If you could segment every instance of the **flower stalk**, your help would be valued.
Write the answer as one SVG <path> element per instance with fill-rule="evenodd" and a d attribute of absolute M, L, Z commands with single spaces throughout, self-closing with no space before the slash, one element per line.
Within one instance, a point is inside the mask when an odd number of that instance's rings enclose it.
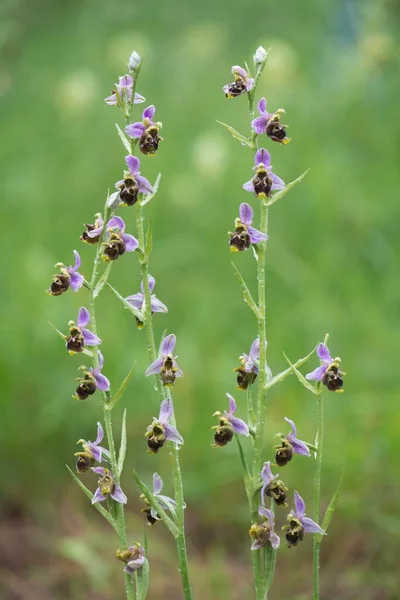
<path fill-rule="evenodd" d="M 316 456 L 316 467 L 314 479 L 314 505 L 313 516 L 315 521 L 319 524 L 320 512 L 320 497 L 321 489 L 322 467 L 323 452 L 324 430 L 324 417 L 323 396 L 322 391 L 320 388 L 317 397 L 317 440 L 316 445 L 317 449 Z M 320 576 L 320 551 L 322 539 L 321 534 L 315 533 L 313 537 L 313 600 L 319 600 Z M 318 388 L 322 387 L 318 383 Z"/>

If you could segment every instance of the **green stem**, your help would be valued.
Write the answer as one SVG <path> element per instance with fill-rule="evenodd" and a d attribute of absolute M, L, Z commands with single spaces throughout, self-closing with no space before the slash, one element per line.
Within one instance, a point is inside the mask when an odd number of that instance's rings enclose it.
<path fill-rule="evenodd" d="M 106 206 L 104 212 L 104 223 L 102 233 L 99 241 L 94 263 L 90 286 L 89 297 L 89 308 L 91 320 L 91 330 L 97 335 L 97 329 L 95 311 L 95 301 L 94 292 L 98 277 L 101 262 L 102 244 L 105 235 L 106 225 L 111 215 L 110 209 Z M 117 460 L 112 427 L 112 422 L 111 411 L 106 408 L 110 400 L 110 392 L 103 392 L 103 399 L 102 404 L 106 435 L 109 447 L 111 468 L 115 480 L 118 484 L 120 480 L 120 475 Z M 114 506 L 117 530 L 120 545 L 122 549 L 127 549 L 128 545 L 127 542 L 124 506 L 120 503 L 114 501 Z M 131 576 L 124 572 L 124 579 L 126 596 L 127 600 L 134 600 L 134 595 Z M 93 364 L 94 368 L 98 367 L 98 356 L 96 350 L 93 356 Z"/>
<path fill-rule="evenodd" d="M 176 505 L 177 524 L 181 534 L 175 539 L 177 548 L 179 568 L 185 600 L 193 600 L 192 592 L 190 580 L 187 554 L 185 533 L 184 510 L 185 506 L 181 471 L 179 457 L 179 451 L 177 445 L 173 443 L 169 443 L 170 456 L 172 460 L 173 482 Z M 151 310 L 151 295 L 148 278 L 149 273 L 148 264 L 148 259 L 144 253 L 145 247 L 145 238 L 143 220 L 143 208 L 137 203 L 137 216 L 136 220 L 138 237 L 140 247 L 143 251 L 143 257 L 141 260 L 141 272 L 144 290 L 145 306 L 144 314 L 148 350 L 151 363 L 157 358 Z M 169 388 L 164 387 L 159 376 L 155 376 L 156 384 L 161 400 L 172 399 Z M 170 422 L 174 427 L 176 424 L 174 414 Z"/>
<path fill-rule="evenodd" d="M 320 497 L 321 485 L 322 463 L 323 448 L 324 428 L 323 397 L 321 393 L 317 397 L 317 417 L 318 421 L 317 436 L 317 445 L 318 451 L 316 457 L 316 468 L 314 480 L 314 507 L 313 516 L 316 523 L 319 523 L 320 515 Z M 321 537 L 319 534 L 314 534 L 313 541 L 313 600 L 319 600 L 320 555 Z"/>

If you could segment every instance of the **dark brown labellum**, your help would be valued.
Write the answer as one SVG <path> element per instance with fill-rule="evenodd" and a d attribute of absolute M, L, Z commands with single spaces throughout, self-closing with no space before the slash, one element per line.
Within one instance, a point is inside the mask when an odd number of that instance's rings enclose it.
<path fill-rule="evenodd" d="M 239 78 L 234 82 L 230 84 L 229 83 L 228 89 L 225 95 L 226 95 L 227 98 L 236 97 L 246 92 L 246 85 L 245 81 L 241 78 Z"/>
<path fill-rule="evenodd" d="M 292 445 L 285 440 L 282 440 L 281 447 L 278 447 L 275 456 L 275 464 L 281 467 L 285 465 L 292 460 L 293 456 L 293 449 Z"/>
<path fill-rule="evenodd" d="M 343 389 L 343 384 L 342 373 L 338 367 L 336 363 L 331 363 L 333 364 L 329 365 L 322 379 L 322 383 L 326 386 L 329 391 L 337 391 Z"/>
<path fill-rule="evenodd" d="M 147 507 L 141 510 L 141 512 L 145 514 L 148 524 L 152 526 L 156 524 L 158 520 L 159 519 L 154 518 L 151 513 L 151 507 Z"/>
<path fill-rule="evenodd" d="M 120 256 L 125 253 L 126 248 L 125 243 L 121 240 L 122 241 L 117 240 L 112 242 L 106 246 L 104 250 L 104 254 L 108 260 L 117 260 L 119 256 Z"/>
<path fill-rule="evenodd" d="M 228 444 L 232 440 L 234 431 L 233 431 L 232 427 L 221 422 L 221 426 L 216 429 L 214 436 L 214 441 L 215 445 L 222 447 Z"/>
<path fill-rule="evenodd" d="M 266 133 L 269 138 L 274 141 L 281 143 L 288 137 L 285 130 L 287 126 L 280 124 L 279 118 L 271 118 L 267 125 L 266 129 Z"/>
<path fill-rule="evenodd" d="M 159 130 L 157 126 L 151 126 L 145 130 L 139 140 L 139 148 L 142 153 L 146 155 L 152 155 L 156 153 L 158 149 L 159 143 L 162 139 L 158 133 Z"/>
<path fill-rule="evenodd" d="M 137 201 L 139 192 L 138 187 L 136 181 L 130 178 L 124 180 L 123 188 L 122 186 L 120 193 L 120 198 L 122 203 L 128 206 L 133 206 Z"/>
<path fill-rule="evenodd" d="M 76 396 L 81 400 L 86 400 L 89 396 L 94 394 L 97 388 L 96 382 L 93 378 L 89 377 L 85 377 L 85 379 L 80 381 L 79 385 L 76 389 Z"/>
<path fill-rule="evenodd" d="M 260 169 L 257 173 L 253 180 L 254 193 L 255 197 L 263 196 L 268 197 L 271 195 L 272 180 L 269 174 L 266 170 Z"/>
<path fill-rule="evenodd" d="M 255 382 L 257 377 L 257 373 L 247 372 L 244 367 L 239 367 L 234 370 L 237 372 L 237 389 L 242 390 L 247 390 L 250 385 Z"/>
<path fill-rule="evenodd" d="M 230 234 L 230 239 L 229 244 L 232 249 L 239 251 L 244 251 L 250 247 L 250 236 L 246 228 L 241 226 L 236 228 L 234 233 Z"/>
<path fill-rule="evenodd" d="M 176 374 L 177 368 L 174 366 L 172 357 L 167 356 L 164 362 L 163 366 L 160 371 L 160 375 L 162 382 L 164 386 L 170 386 L 174 385 L 176 378 Z"/>
<path fill-rule="evenodd" d="M 89 237 L 87 233 L 95 229 L 95 226 L 92 224 L 85 224 L 86 230 L 87 231 L 84 231 L 80 237 L 80 240 L 86 243 L 91 244 L 95 244 L 99 242 L 100 236 L 100 235 L 93 237 Z"/>
<path fill-rule="evenodd" d="M 275 502 L 277 506 L 283 506 L 283 507 L 287 506 L 287 500 L 286 489 L 282 481 L 274 481 L 265 489 L 265 495 L 272 498 Z"/>
<path fill-rule="evenodd" d="M 59 274 L 54 276 L 50 287 L 48 291 L 52 296 L 58 296 L 67 291 L 70 285 L 70 276 L 67 274 Z"/>
<path fill-rule="evenodd" d="M 78 457 L 76 465 L 76 469 L 79 474 L 81 474 L 87 471 L 91 467 L 95 464 L 95 461 L 93 457 L 89 456 L 83 452 L 82 453 L 78 453 L 74 454 L 77 456 L 78 454 Z"/>
<path fill-rule="evenodd" d="M 84 339 L 80 331 L 78 330 L 72 330 L 70 336 L 67 341 L 67 349 L 72 352 L 79 353 L 83 351 L 84 345 Z"/>
<path fill-rule="evenodd" d="M 152 436 L 147 439 L 148 450 L 150 454 L 157 454 L 161 447 L 162 448 L 166 441 L 165 437 L 159 437 Z"/>
<path fill-rule="evenodd" d="M 288 548 L 296 546 L 299 542 L 303 541 L 305 532 L 304 528 L 299 520 L 293 518 L 289 520 L 289 525 L 284 529 L 287 529 L 285 536 L 287 542 Z"/>

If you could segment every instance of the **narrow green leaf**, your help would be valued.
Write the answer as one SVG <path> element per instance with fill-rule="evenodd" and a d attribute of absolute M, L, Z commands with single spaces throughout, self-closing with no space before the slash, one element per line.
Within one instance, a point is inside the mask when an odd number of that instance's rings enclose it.
<path fill-rule="evenodd" d="M 238 446 L 240 458 L 242 465 L 244 473 L 244 480 L 246 492 L 249 501 L 251 500 L 253 491 L 252 479 L 246 459 L 241 442 L 238 435 L 236 433 L 235 436 Z"/>
<path fill-rule="evenodd" d="M 131 378 L 136 367 L 136 360 L 133 364 L 131 369 L 121 384 L 118 390 L 114 396 L 113 394 L 111 401 L 104 406 L 108 410 L 112 410 L 113 408 L 121 398 L 122 397 Z"/>
<path fill-rule="evenodd" d="M 63 339 L 64 343 L 65 343 L 68 337 L 69 336 L 66 336 L 60 331 L 49 321 L 50 326 L 51 326 L 56 333 Z M 89 349 L 84 347 L 82 353 L 83 353 L 92 358 L 93 358 L 93 353 Z"/>
<path fill-rule="evenodd" d="M 115 124 L 118 134 L 122 142 L 128 153 L 129 154 L 131 154 L 131 145 L 129 141 L 122 130 L 121 129 L 118 124 Z"/>
<path fill-rule="evenodd" d="M 106 284 L 114 294 L 123 304 L 125 308 L 131 312 L 142 322 L 146 321 L 145 320 L 144 316 L 141 311 L 140 311 L 134 307 L 128 302 L 125 299 L 116 289 L 107 282 L 106 283 Z"/>
<path fill-rule="evenodd" d="M 113 264 L 113 261 L 110 261 L 107 266 L 97 283 L 93 293 L 94 298 L 98 298 L 97 297 L 103 288 L 105 284 L 107 281 L 111 268 Z"/>
<path fill-rule="evenodd" d="M 153 240 L 152 235 L 152 220 L 150 217 L 148 228 L 146 234 L 145 246 L 144 253 L 144 258 L 147 262 L 152 251 L 152 244 Z"/>
<path fill-rule="evenodd" d="M 149 564 L 147 559 L 145 557 L 143 565 L 136 573 L 137 575 L 136 599 L 137 600 L 145 600 L 147 593 L 149 585 Z"/>
<path fill-rule="evenodd" d="M 284 356 L 299 381 L 303 386 L 314 394 L 319 396 L 319 392 L 314 385 L 313 385 L 307 380 L 305 378 L 296 368 L 290 361 L 287 356 L 283 353 Z"/>
<path fill-rule="evenodd" d="M 117 531 L 117 525 L 114 519 L 108 511 L 104 509 L 102 505 L 98 502 L 93 505 L 104 518 L 111 524 L 113 528 Z M 92 501 L 93 493 L 88 489 L 71 469 L 67 464 L 66 466 L 75 481 L 87 497 Z"/>
<path fill-rule="evenodd" d="M 277 383 L 282 381 L 294 372 L 292 366 L 278 374 L 268 381 L 264 389 L 267 390 Z M 308 355 L 296 361 L 293 366 L 296 368 L 303 365 L 307 361 L 311 358 L 315 351 L 314 348 Z"/>
<path fill-rule="evenodd" d="M 153 191 L 152 193 L 145 196 L 141 201 L 141 205 L 142 207 L 149 203 L 156 194 L 158 191 L 161 179 L 161 173 L 159 173 L 153 186 Z"/>
<path fill-rule="evenodd" d="M 147 530 L 147 526 L 146 524 L 144 528 L 143 539 L 143 546 L 145 551 L 145 555 L 149 554 L 148 553 L 148 541 Z"/>
<path fill-rule="evenodd" d="M 288 192 L 298 183 L 300 183 L 307 174 L 309 171 L 309 169 L 301 175 L 295 180 L 286 185 L 285 188 L 273 194 L 273 195 L 267 204 L 268 208 L 270 206 L 279 200 Z"/>
<path fill-rule="evenodd" d="M 134 468 L 133 473 L 135 480 L 139 487 L 141 491 L 150 504 L 156 511 L 172 534 L 174 538 L 178 538 L 181 534 L 180 530 L 176 524 L 166 513 L 157 500 L 144 483 L 140 478 L 138 474 Z"/>
<path fill-rule="evenodd" d="M 254 313 L 257 318 L 259 318 L 259 313 L 258 308 L 255 302 L 252 297 L 250 292 L 241 274 L 234 263 L 232 261 L 232 265 L 238 278 L 244 300 L 248 305 Z"/>
<path fill-rule="evenodd" d="M 321 525 L 322 529 L 326 532 L 332 519 L 333 515 L 339 496 L 341 488 L 344 478 L 344 472 L 343 472 L 340 480 L 336 490 L 328 506 L 324 517 Z"/>
<path fill-rule="evenodd" d="M 216 120 L 216 122 L 220 124 L 228 130 L 235 139 L 239 140 L 243 145 L 246 145 L 255 150 L 253 141 L 252 140 L 244 136 L 238 132 L 232 127 L 223 122 Z"/>
<path fill-rule="evenodd" d="M 127 445 L 126 424 L 126 410 L 125 408 L 123 415 L 122 422 L 120 447 L 118 459 L 118 465 L 119 475 L 122 472 L 125 458 Z"/>

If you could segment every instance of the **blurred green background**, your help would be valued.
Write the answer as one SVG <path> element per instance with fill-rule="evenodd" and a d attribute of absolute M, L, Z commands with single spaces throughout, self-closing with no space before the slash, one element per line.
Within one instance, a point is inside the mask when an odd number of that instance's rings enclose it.
<path fill-rule="evenodd" d="M 196 596 L 216 600 L 252 598 L 246 501 L 235 444 L 216 451 L 210 446 L 213 411 L 225 408 L 225 392 L 235 393 L 242 417 L 245 409 L 243 393 L 235 392 L 233 369 L 256 335 L 256 321 L 243 303 L 230 262 L 226 232 L 232 228 L 240 203 L 251 199 L 240 187 L 251 175 L 252 155 L 214 121 L 223 120 L 244 133 L 248 125 L 246 97 L 226 102 L 221 87 L 231 80 L 230 65 L 247 62 L 259 44 L 273 48 L 259 91 L 268 98 L 270 110 L 284 106 L 292 143 L 285 147 L 266 141 L 276 173 L 289 182 L 310 167 L 307 178 L 271 210 L 268 249 L 268 320 L 269 362 L 274 374 L 285 367 L 282 350 L 293 360 L 308 353 L 328 330 L 332 354 L 341 356 L 346 374 L 345 395 L 326 394 L 326 441 L 322 497 L 326 507 L 345 467 L 345 481 L 339 505 L 321 556 L 323 599 L 391 600 L 399 598 L 396 555 L 400 541 L 398 454 L 400 425 L 398 368 L 399 328 L 399 59 L 398 34 L 400 7 L 394 0 L 251 2 L 167 2 L 4 0 L 0 5 L 1 196 L 2 224 L 2 335 L 0 571 L 0 600 L 115 599 L 123 597 L 120 563 L 115 562 L 116 539 L 70 478 L 64 464 L 73 465 L 77 438 L 94 439 L 100 409 L 98 396 L 80 404 L 71 399 L 81 357 L 70 358 L 47 322 L 63 330 L 88 298 L 86 290 L 51 299 L 46 293 L 58 260 L 70 265 L 74 247 L 82 254 L 82 272 L 89 278 L 94 249 L 79 242 L 83 222 L 90 222 L 124 168 L 124 151 L 113 126 L 122 116 L 104 102 L 133 48 L 145 58 L 138 89 L 156 108 L 165 139 L 155 159 L 142 159 L 142 172 L 152 181 L 162 171 L 161 189 L 147 211 L 153 217 L 154 249 L 150 271 L 157 279 L 156 295 L 169 306 L 169 314 L 154 317 L 158 337 L 164 328 L 177 333 L 179 361 L 186 374 L 173 391 L 179 427 L 186 441 L 181 453 L 187 504 L 188 542 Z M 144 525 L 130 467 L 134 465 L 148 483 L 155 469 L 164 477 L 166 494 L 172 492 L 166 451 L 152 457 L 147 454 L 143 432 L 159 408 L 152 382 L 142 376 L 148 363 L 144 334 L 106 289 L 98 303 L 98 323 L 106 361 L 105 371 L 116 388 L 136 359 L 138 366 L 122 404 L 128 409 L 129 444 L 123 486 L 128 496 L 129 537 L 140 540 Z M 274 433 L 287 430 L 282 417 L 295 419 L 301 438 L 313 441 L 316 425 L 315 400 L 291 377 L 270 392 L 264 460 L 271 458 Z M 307 600 L 311 595 L 311 538 L 300 546 L 280 553 L 271 599 Z M 152 573 L 149 598 L 181 598 L 173 544 L 161 524 L 148 532 Z M 281 474 L 291 489 L 297 488 L 311 507 L 313 463 L 298 456 Z M 137 292 L 140 280 L 136 256 L 126 255 L 115 264 L 110 280 L 124 296 Z M 255 283 L 254 260 L 249 252 L 232 256 L 253 290 Z M 134 233 L 134 212 L 127 207 L 119 212 Z M 114 411 L 117 436 L 122 412 L 122 405 Z M 97 479 L 88 473 L 84 480 L 93 490 Z"/>

